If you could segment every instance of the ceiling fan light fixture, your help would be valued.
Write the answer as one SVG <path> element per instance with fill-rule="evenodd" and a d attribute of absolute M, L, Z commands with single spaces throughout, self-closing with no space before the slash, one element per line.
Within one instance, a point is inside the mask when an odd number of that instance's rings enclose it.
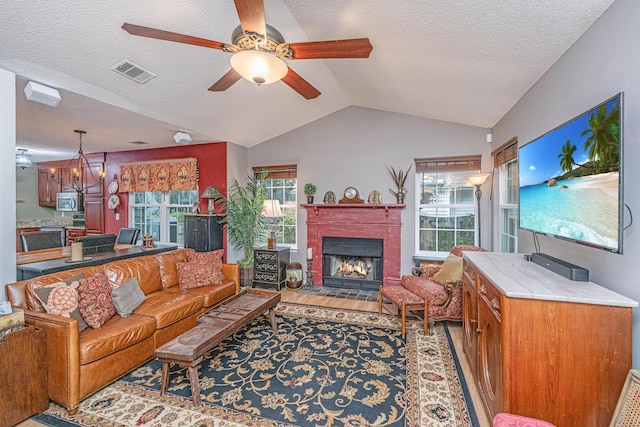
<path fill-rule="evenodd" d="M 287 75 L 288 68 L 284 61 L 272 54 L 258 50 L 246 50 L 235 53 L 230 60 L 231 65 L 235 71 L 247 80 L 255 83 L 259 85 L 266 84 L 270 84 L 280 80 Z"/>

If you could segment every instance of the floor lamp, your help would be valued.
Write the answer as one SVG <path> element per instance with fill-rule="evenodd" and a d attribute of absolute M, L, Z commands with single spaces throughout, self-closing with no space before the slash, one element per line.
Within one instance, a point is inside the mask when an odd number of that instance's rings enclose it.
<path fill-rule="evenodd" d="M 477 202 L 478 208 L 477 212 L 478 222 L 478 246 L 481 246 L 481 210 L 480 201 L 482 193 L 480 187 L 486 180 L 489 177 L 490 173 L 479 173 L 473 175 L 467 176 L 467 179 L 474 185 L 475 189 L 475 195 Z"/>
<path fill-rule="evenodd" d="M 276 245 L 275 228 L 276 230 L 275 223 L 276 219 L 283 217 L 283 212 L 282 212 L 279 200 L 264 200 L 263 205 L 262 215 L 265 217 L 270 219 L 268 245 L 267 244 L 268 249 L 275 249 Z"/>

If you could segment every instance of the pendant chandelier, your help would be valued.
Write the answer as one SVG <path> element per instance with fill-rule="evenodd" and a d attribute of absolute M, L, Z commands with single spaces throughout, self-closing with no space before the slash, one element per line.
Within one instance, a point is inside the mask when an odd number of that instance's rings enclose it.
<path fill-rule="evenodd" d="M 96 176 L 92 170 L 89 161 L 84 154 L 82 148 L 82 136 L 88 132 L 81 130 L 75 130 L 73 131 L 79 135 L 79 149 L 77 155 L 72 158 L 69 162 L 69 169 L 71 174 L 71 178 L 69 182 L 62 182 L 62 176 L 56 179 L 55 173 L 55 169 L 50 170 L 52 180 L 57 183 L 62 185 L 62 191 L 75 191 L 80 194 L 84 193 L 87 189 L 103 185 L 105 177 L 105 171 L 101 168 Z M 93 179 L 93 183 L 88 183 L 84 174 L 89 174 Z"/>
<path fill-rule="evenodd" d="M 20 153 L 16 155 L 16 166 L 18 166 L 24 169 L 33 165 L 29 155 L 25 154 L 29 150 L 20 148 L 16 150 L 20 152 Z"/>

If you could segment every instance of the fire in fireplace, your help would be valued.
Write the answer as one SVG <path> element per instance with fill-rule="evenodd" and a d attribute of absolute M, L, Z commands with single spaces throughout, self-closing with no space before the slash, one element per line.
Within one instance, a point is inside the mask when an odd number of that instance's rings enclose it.
<path fill-rule="evenodd" d="M 323 269 L 323 286 L 369 290 L 377 290 L 382 283 L 383 271 L 382 272 L 383 239 L 329 237 L 323 237 L 322 241 Z"/>
<path fill-rule="evenodd" d="M 358 279 L 367 279 L 371 280 L 373 276 L 373 259 L 369 257 L 336 256 L 332 256 L 332 264 L 335 264 L 337 267 L 331 269 L 336 272 L 332 276 L 339 277 L 346 277 Z"/>

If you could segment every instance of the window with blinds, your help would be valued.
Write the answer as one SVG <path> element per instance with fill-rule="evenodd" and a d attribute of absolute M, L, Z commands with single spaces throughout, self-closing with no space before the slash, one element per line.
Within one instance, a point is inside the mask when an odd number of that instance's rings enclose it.
<path fill-rule="evenodd" d="M 518 141 L 515 136 L 492 152 L 494 168 L 498 169 L 499 177 L 498 191 L 500 212 L 499 217 L 499 228 L 500 232 L 499 247 L 499 252 L 509 252 L 513 253 L 517 252 L 518 240 L 518 226 L 519 208 L 518 191 L 519 187 L 518 174 Z"/>
<path fill-rule="evenodd" d="M 475 244 L 475 226 L 476 210 L 473 185 L 467 179 L 468 175 L 480 172 L 481 168 L 481 156 L 465 156 L 415 159 L 417 197 L 416 198 L 416 208 L 418 212 L 416 216 L 416 255 L 421 256 L 439 258 L 445 257 L 452 247 L 459 244 Z"/>

